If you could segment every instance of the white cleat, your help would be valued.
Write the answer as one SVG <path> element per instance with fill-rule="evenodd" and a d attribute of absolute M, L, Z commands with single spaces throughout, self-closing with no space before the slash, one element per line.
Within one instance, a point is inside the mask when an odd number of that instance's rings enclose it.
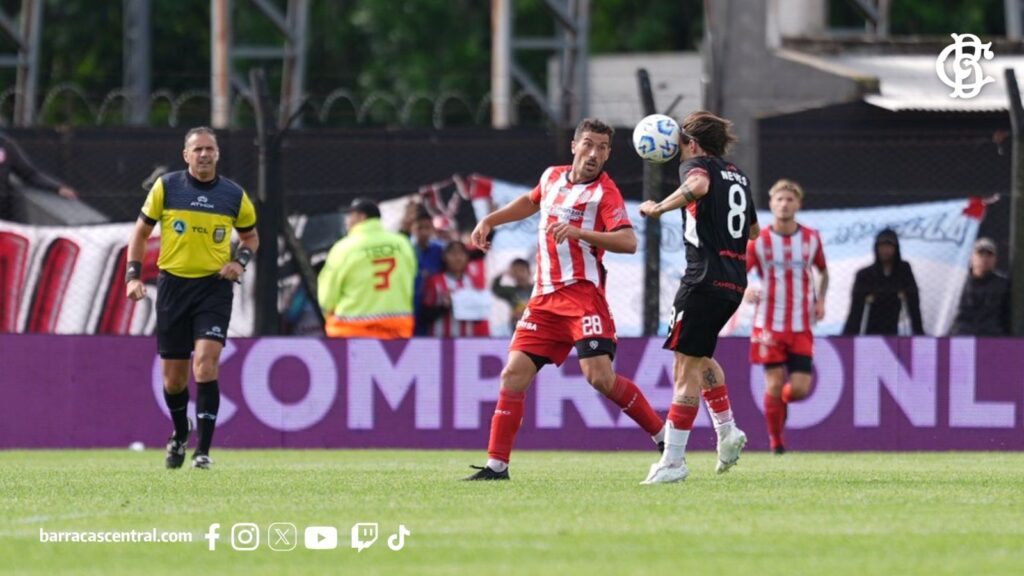
<path fill-rule="evenodd" d="M 652 464 L 647 478 L 640 483 L 643 485 L 665 483 L 673 483 L 685 480 L 689 474 L 689 470 L 684 460 L 679 466 L 672 466 L 659 462 Z"/>
<path fill-rule="evenodd" d="M 716 465 L 716 473 L 721 474 L 726 472 L 737 463 L 741 452 L 747 442 L 747 438 L 744 432 L 733 424 L 724 434 L 720 434 L 717 443 L 718 461 Z"/>

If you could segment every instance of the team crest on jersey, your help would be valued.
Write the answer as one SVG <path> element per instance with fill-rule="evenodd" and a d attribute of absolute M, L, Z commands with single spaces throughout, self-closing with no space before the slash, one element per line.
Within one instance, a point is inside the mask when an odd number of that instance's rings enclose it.
<path fill-rule="evenodd" d="M 583 191 L 575 202 L 579 203 L 587 203 L 592 199 L 593 195 L 593 190 L 588 188 Z"/>
<path fill-rule="evenodd" d="M 186 229 L 186 223 L 182 220 L 175 220 L 172 225 L 172 229 L 178 234 L 181 235 L 185 233 Z"/>
<path fill-rule="evenodd" d="M 222 226 L 216 226 L 213 232 L 213 241 L 216 243 L 221 243 L 226 237 L 226 227 Z"/>

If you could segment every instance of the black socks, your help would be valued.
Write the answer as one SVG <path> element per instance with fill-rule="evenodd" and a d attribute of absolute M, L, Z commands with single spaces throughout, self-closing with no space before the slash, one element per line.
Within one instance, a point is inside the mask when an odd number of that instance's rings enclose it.
<path fill-rule="evenodd" d="M 219 408 L 220 400 L 219 388 L 217 380 L 204 383 L 197 383 L 197 391 L 196 412 L 198 435 L 198 443 L 195 453 L 208 455 L 216 423 L 216 419 Z"/>
<path fill-rule="evenodd" d="M 171 394 L 164 388 L 164 397 L 174 425 L 174 433 L 175 439 L 179 442 L 183 442 L 187 439 L 188 431 L 188 424 L 187 411 L 189 400 L 189 392 L 187 386 L 184 390 L 177 394 Z"/>

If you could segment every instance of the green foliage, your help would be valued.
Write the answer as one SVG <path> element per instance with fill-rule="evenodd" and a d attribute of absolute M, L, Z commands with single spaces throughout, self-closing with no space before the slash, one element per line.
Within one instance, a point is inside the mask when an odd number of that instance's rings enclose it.
<path fill-rule="evenodd" d="M 940 3 L 933 0 L 890 0 L 890 32 L 894 35 L 920 35 L 947 36 L 952 33 L 972 33 L 984 36 L 1005 35 L 1004 8 L 1004 0 L 946 0 Z M 865 21 L 851 5 L 850 0 L 829 0 L 829 17 L 831 26 L 854 29 L 863 28 Z"/>
<path fill-rule="evenodd" d="M 307 92 L 318 107 L 333 89 L 346 88 L 361 102 L 374 93 L 389 95 L 395 101 L 379 100 L 369 115 L 375 123 L 395 123 L 403 105 L 417 95 L 408 111 L 410 124 L 429 125 L 433 114 L 433 99 L 445 94 L 454 96 L 445 108 L 445 117 L 457 123 L 471 122 L 490 84 L 490 2 L 480 0 L 312 0 L 308 43 Z M 70 82 L 82 90 L 89 104 L 70 92 L 62 94 L 40 114 L 47 123 L 94 123 L 95 111 L 109 92 L 121 86 L 123 75 L 123 0 L 46 0 L 39 84 L 40 101 L 51 87 Z M 698 49 L 703 31 L 703 0 L 637 3 L 631 0 L 592 1 L 590 43 L 593 54 L 639 51 L 676 51 Z M 210 90 L 210 0 L 152 1 L 152 88 L 178 95 L 191 90 Z M 892 0 L 892 33 L 942 35 L 952 32 L 972 32 L 987 36 L 1003 33 L 1003 0 Z M 236 44 L 282 46 L 283 35 L 247 0 L 234 0 L 232 18 Z M 514 3 L 516 33 L 521 36 L 550 37 L 557 31 L 544 0 L 510 0 Z M 857 29 L 864 24 L 847 0 L 829 0 L 830 25 Z M 550 51 L 518 51 L 516 61 L 543 85 Z M 265 65 L 273 91 L 280 85 L 280 66 L 274 61 L 236 63 L 242 77 L 251 65 Z M 355 111 L 340 103 L 330 116 L 354 124 Z M 13 68 L 0 69 L 0 86 L 14 87 L 15 76 Z M 154 106 L 153 122 L 166 122 L 168 112 L 166 102 Z M 196 100 L 188 104 L 188 114 L 202 116 L 209 104 Z M 21 0 L 0 0 L 7 14 L 18 14 Z M 107 112 L 106 123 L 116 123 L 120 113 L 120 104 Z M 6 38 L 0 40 L 0 49 L 10 54 L 15 46 Z M 10 116 L 11 99 L 0 103 L 0 115 Z M 284 12 L 286 0 L 270 0 Z M 250 112 L 245 110 L 235 120 L 245 122 Z"/>

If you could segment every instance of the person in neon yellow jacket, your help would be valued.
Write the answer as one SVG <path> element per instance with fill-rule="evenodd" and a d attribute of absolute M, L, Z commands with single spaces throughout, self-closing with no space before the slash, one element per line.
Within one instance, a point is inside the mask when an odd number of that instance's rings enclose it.
<path fill-rule="evenodd" d="M 417 264 L 409 239 L 403 235 L 387 231 L 382 227 L 379 208 L 373 201 L 361 198 L 356 200 L 345 210 L 347 234 L 332 247 L 318 279 L 318 302 L 326 320 L 326 332 L 329 337 L 391 339 L 412 337 L 414 328 L 413 293 Z"/>

